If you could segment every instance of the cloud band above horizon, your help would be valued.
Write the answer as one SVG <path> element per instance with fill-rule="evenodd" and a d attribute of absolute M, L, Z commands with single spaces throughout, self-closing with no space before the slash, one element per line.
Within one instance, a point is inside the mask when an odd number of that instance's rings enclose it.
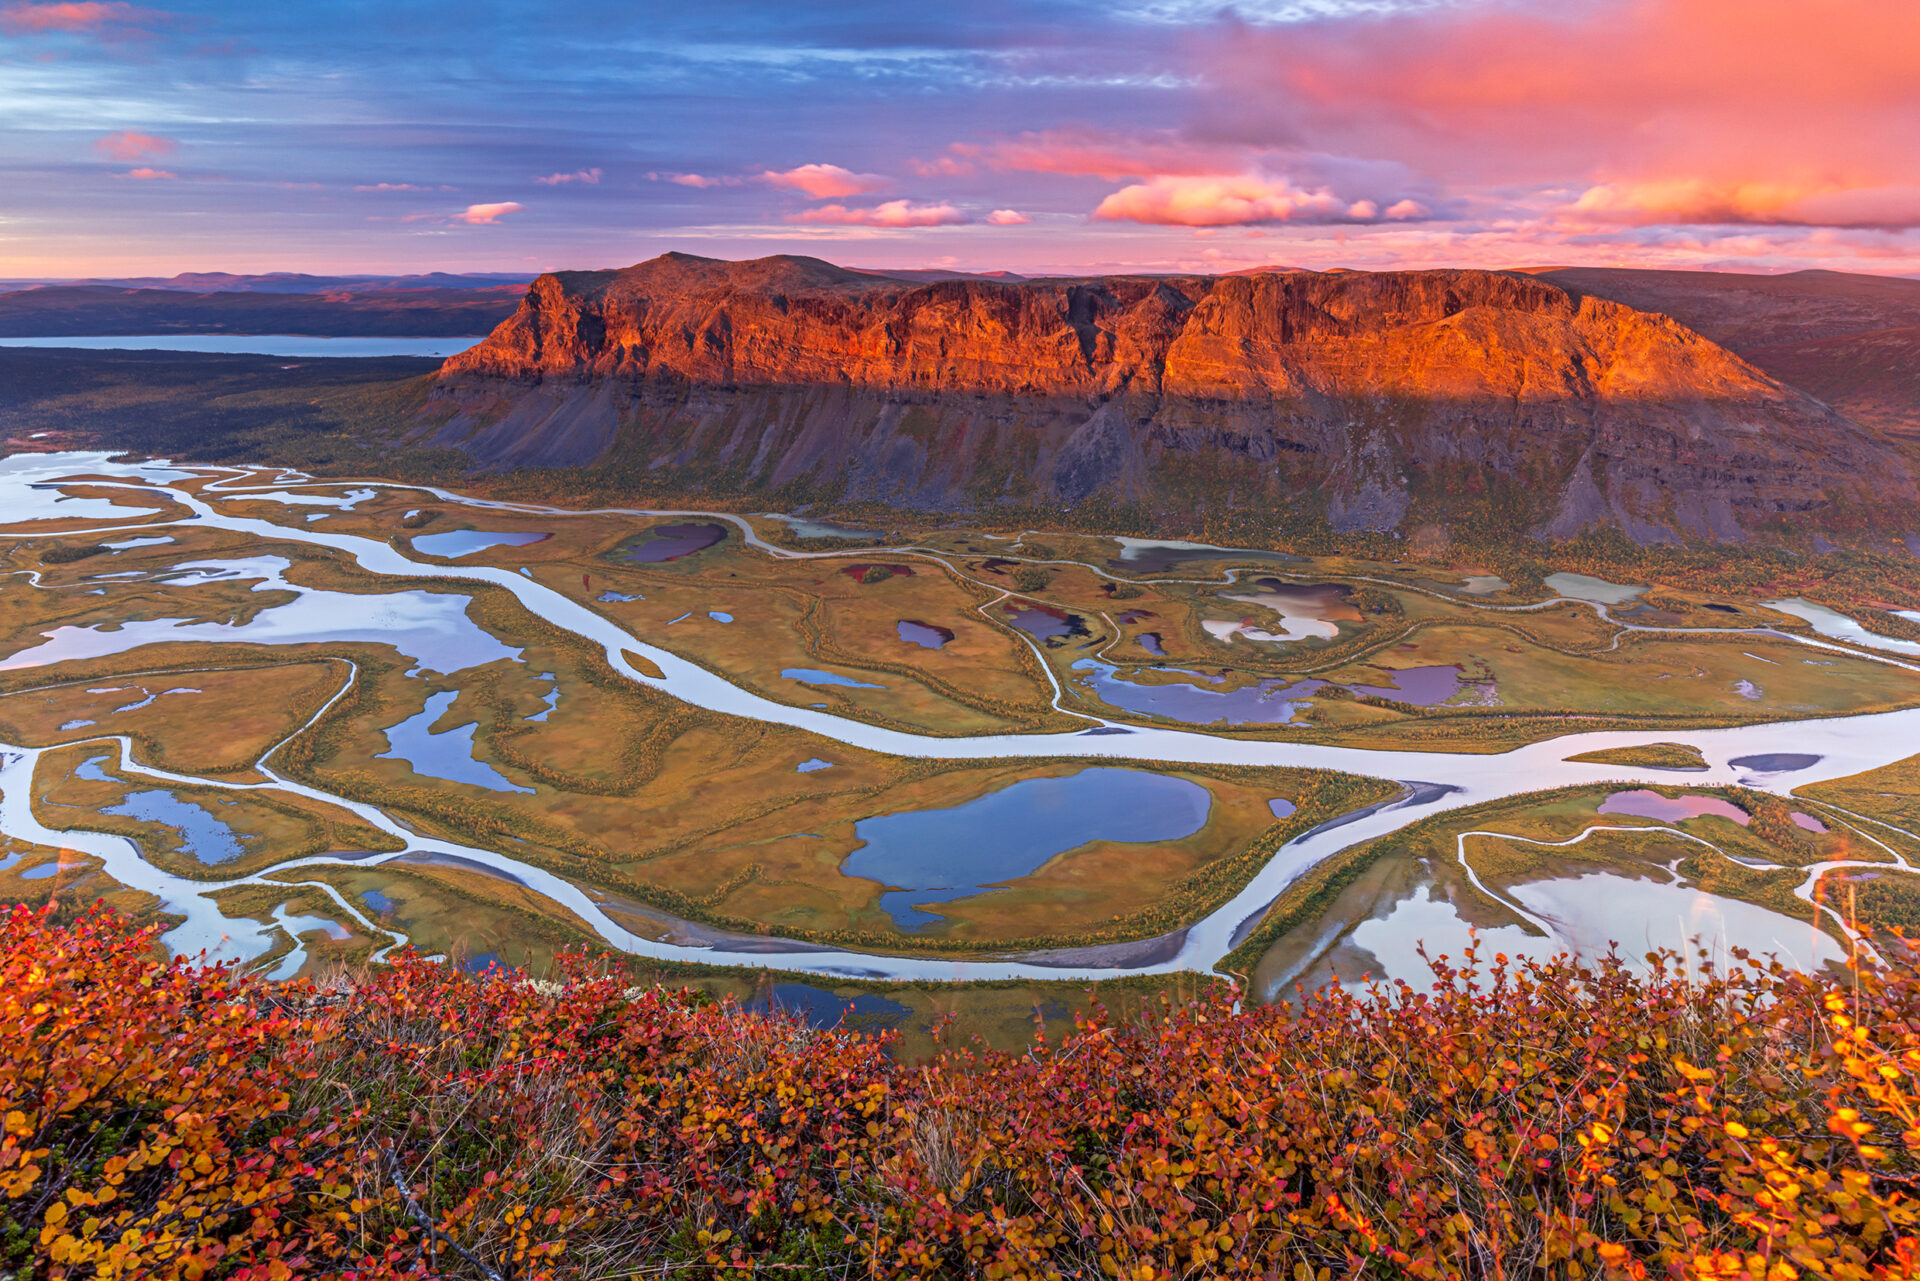
<path fill-rule="evenodd" d="M 782 7 L 763 0 L 697 11 L 590 0 L 562 11 L 521 3 L 480 11 L 435 0 L 377 15 L 349 0 L 295 0 L 274 8 L 214 0 L 144 6 L 117 0 L 13 0 L 0 4 L 0 52 L 17 87 L 0 91 L 15 127 L 0 136 L 0 276 L 70 276 L 197 269 L 523 269 L 629 263 L 671 247 L 736 258 L 791 249 L 869 264 L 1033 271 L 1227 269 L 1275 261 L 1312 268 L 1548 263 L 1920 272 L 1920 4 L 1896 0 L 1327 0 L 1311 5 L 1110 5 L 1074 0 L 907 14 L 873 0 Z"/>

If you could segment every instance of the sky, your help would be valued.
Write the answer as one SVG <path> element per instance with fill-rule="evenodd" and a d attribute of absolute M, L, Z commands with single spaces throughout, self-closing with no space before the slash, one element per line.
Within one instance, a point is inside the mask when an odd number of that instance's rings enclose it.
<path fill-rule="evenodd" d="M 1273 263 L 1319 269 L 1568 264 L 1920 274 L 1920 0 L 944 0 L 736 0 L 509 3 L 496 0 L 0 0 L 0 278 L 210 272 L 534 271 L 628 265 L 671 249 L 727 259 L 804 252 L 849 265 L 1054 273 L 1223 270 Z"/>

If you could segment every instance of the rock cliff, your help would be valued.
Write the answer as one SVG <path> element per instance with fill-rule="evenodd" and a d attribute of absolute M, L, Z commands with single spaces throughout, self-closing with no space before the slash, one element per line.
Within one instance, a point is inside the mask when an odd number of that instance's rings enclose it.
<path fill-rule="evenodd" d="M 1764 527 L 1898 534 L 1916 499 L 1913 476 L 1876 436 L 1673 320 L 1524 275 L 1478 271 L 1275 273 L 1217 277 L 905 281 L 793 256 L 730 263 L 671 253 L 623 271 L 547 274 L 487 340 L 443 367 L 423 437 L 465 449 L 483 466 L 574 465 L 600 461 L 689 485 L 821 494 L 944 510 L 1108 498 L 1188 521 L 1212 509 L 1268 511 L 1277 519 L 1322 519 L 1344 532 L 1461 525 L 1558 537 L 1609 524 L 1642 541 L 1745 537 Z"/>

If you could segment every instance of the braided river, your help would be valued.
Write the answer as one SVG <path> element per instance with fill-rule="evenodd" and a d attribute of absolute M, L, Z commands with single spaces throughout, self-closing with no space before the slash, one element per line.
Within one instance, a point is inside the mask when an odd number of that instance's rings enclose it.
<path fill-rule="evenodd" d="M 215 506 L 221 497 L 280 495 L 282 501 L 341 506 L 379 483 L 330 484 L 273 469 L 120 462 L 100 453 L 54 453 L 0 458 L 0 537 L 45 534 L 33 525 L 57 517 L 63 536 L 152 536 L 190 527 L 212 528 L 270 543 L 334 548 L 375 578 L 483 583 L 511 592 L 528 611 L 596 648 L 621 677 L 718 714 L 797 728 L 829 740 L 900 757 L 935 759 L 1077 758 L 1095 762 L 1226 764 L 1327 769 L 1399 781 L 1401 796 L 1302 834 L 1281 848 L 1232 900 L 1183 930 L 1144 945 L 959 958 L 856 952 L 799 942 L 717 936 L 712 946 L 656 941 L 623 928 L 580 885 L 499 851 L 423 836 L 376 806 L 328 793 L 274 771 L 272 751 L 259 764 L 262 781 L 241 783 L 174 775 L 137 761 L 127 738 L 108 734 L 93 741 L 131 777 L 220 789 L 282 791 L 334 804 L 397 839 L 401 851 L 354 857 L 359 868 L 408 855 L 469 861 L 524 885 L 572 912 L 610 948 L 661 959 L 876 979 L 919 980 L 1094 980 L 1130 974 L 1212 970 L 1293 880 L 1324 859 L 1436 813 L 1561 786 L 1662 781 L 1640 768 L 1569 761 L 1569 755 L 1675 741 L 1698 748 L 1709 768 L 1687 776 L 1688 785 L 1738 785 L 1786 795 L 1795 787 L 1876 769 L 1920 752 L 1920 708 L 1868 715 L 1694 730 L 1609 731 L 1565 736 L 1496 754 L 1372 750 L 1263 739 L 1092 718 L 1077 732 L 939 738 L 891 729 L 756 696 L 562 594 L 509 569 L 418 561 L 383 540 L 230 514 Z M 263 554 L 246 561 L 182 561 L 187 573 L 257 579 L 301 595 L 293 604 L 259 611 L 247 625 L 195 624 L 175 634 L 64 629 L 0 656 L 0 670 L 16 671 L 92 654 L 123 651 L 146 639 L 288 643 L 385 640 L 427 668 L 487 659 L 486 636 L 465 635 L 435 594 L 403 591 L 363 597 L 290 585 L 275 572 L 286 560 Z M 93 855 L 120 884 L 153 894 L 182 921 L 163 937 L 174 951 L 242 961 L 267 953 L 288 923 L 225 916 L 211 895 L 276 873 L 278 886 L 303 868 L 342 861 L 336 854 L 294 859 L 225 881 L 174 876 L 146 862 L 135 843 L 110 833 L 46 828 L 30 804 L 40 749 L 0 742 L 0 830 L 17 839 Z M 946 560 L 945 554 L 915 546 L 800 552 L 768 544 L 742 517 L 716 512 L 602 509 L 591 512 L 482 500 L 417 485 L 393 485 L 479 510 L 496 509 L 562 520 L 575 515 L 692 516 L 729 522 L 761 553 L 780 558 L 884 554 Z M 1865 650 L 1856 625 L 1846 644 L 1777 631 L 1767 635 L 1920 671 L 1902 642 Z M 126 523 L 139 509 L 97 498 L 108 485 L 177 504 L 191 515 L 166 523 Z M 375 937 L 404 941 L 321 882 L 308 882 Z M 36 574 L 23 571 L 0 580 L 0 621 L 12 596 L 41 589 Z M 658 676 L 629 660 L 629 653 L 651 662 Z"/>

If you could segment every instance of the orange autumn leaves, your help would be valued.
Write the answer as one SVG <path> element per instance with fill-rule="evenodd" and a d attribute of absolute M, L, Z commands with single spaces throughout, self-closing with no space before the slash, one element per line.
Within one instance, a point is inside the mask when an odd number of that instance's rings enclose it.
<path fill-rule="evenodd" d="M 882 1038 L 826 1032 L 657 989 L 639 991 L 573 957 L 556 986 L 468 975 L 412 958 L 340 984 L 278 986 L 155 957 L 151 937 L 96 914 L 67 925 L 17 908 L 0 931 L 0 1271 L 51 1277 L 739 1276 L 1120 1277 L 1897 1277 L 1919 1267 L 1920 973 L 1909 957 L 1838 983 L 1771 972 L 1644 979 L 1615 966 L 1441 968 L 1435 992 L 1322 993 L 1287 1007 L 1238 1013 L 1219 1003 L 1175 1010 L 1150 1025 L 1096 1024 L 1023 1057 L 962 1050 L 919 1068 L 894 1063 Z"/>

